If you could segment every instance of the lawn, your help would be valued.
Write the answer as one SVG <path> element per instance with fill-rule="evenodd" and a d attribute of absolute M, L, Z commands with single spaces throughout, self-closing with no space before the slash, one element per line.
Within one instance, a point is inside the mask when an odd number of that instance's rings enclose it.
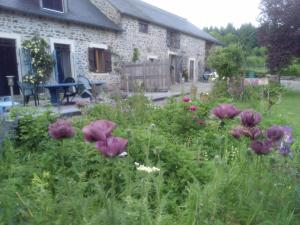
<path fill-rule="evenodd" d="M 270 119 L 271 121 L 275 118 L 279 120 L 285 121 L 294 129 L 295 133 L 295 135 L 299 137 L 300 135 L 300 118 L 299 114 L 300 112 L 300 92 L 285 91 L 282 97 L 275 106 L 273 106 L 270 113 L 265 113 L 265 117 L 268 117 L 265 119 Z M 263 111 L 263 107 L 264 108 L 260 102 L 254 101 L 255 102 L 249 101 L 251 102 L 240 102 L 236 104 L 243 108 L 254 108 L 258 110 L 259 111 Z"/>
<path fill-rule="evenodd" d="M 295 133 L 299 138 L 300 134 L 300 93 L 294 92 L 289 92 L 285 94 L 284 93 L 282 100 L 278 105 L 274 106 L 272 113 L 273 114 L 286 120 L 290 125 L 292 127 L 295 129 Z"/>
<path fill-rule="evenodd" d="M 82 116 L 57 123 L 57 117 L 48 113 L 36 116 L 31 113 L 24 114 L 20 121 L 16 138 L 5 143 L 4 148 L 0 149 L 0 224 L 34 224 L 114 225 L 294 225 L 298 225 L 300 220 L 300 193 L 299 176 L 300 172 L 299 141 L 299 117 L 296 116 L 299 111 L 299 93 L 286 93 L 279 105 L 274 107 L 271 113 L 263 111 L 259 102 L 241 103 L 228 98 L 216 99 L 172 99 L 162 108 L 156 106 L 140 95 L 134 96 L 125 101 L 117 102 L 114 106 L 101 104 L 91 108 L 82 108 Z M 297 136 L 289 154 L 279 151 L 280 144 L 285 143 L 286 134 L 279 133 L 276 126 L 267 136 L 265 131 L 273 126 L 289 125 L 295 129 Z M 243 112 L 239 118 L 237 109 L 232 106 L 217 107 L 222 102 L 233 103 L 241 109 L 252 108 L 260 112 Z M 128 140 L 127 157 L 117 157 Z M 238 133 L 239 139 L 235 138 L 232 132 L 234 128 L 243 129 L 243 135 Z M 258 140 L 250 140 L 250 136 L 255 139 L 257 129 L 263 130 Z"/>

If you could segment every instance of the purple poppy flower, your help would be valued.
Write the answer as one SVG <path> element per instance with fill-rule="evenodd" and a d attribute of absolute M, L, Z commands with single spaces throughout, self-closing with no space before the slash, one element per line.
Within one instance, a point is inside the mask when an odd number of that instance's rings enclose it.
<path fill-rule="evenodd" d="M 272 149 L 272 142 L 268 140 L 259 141 L 257 140 L 253 140 L 251 143 L 251 148 L 256 154 L 261 155 L 268 154 Z"/>
<path fill-rule="evenodd" d="M 240 114 L 242 124 L 246 127 L 255 127 L 259 122 L 260 124 L 261 118 L 261 114 L 253 111 L 251 110 L 246 110 L 242 112 L 241 115 Z"/>
<path fill-rule="evenodd" d="M 237 109 L 234 105 L 230 104 L 220 104 L 220 105 L 213 109 L 212 112 L 215 116 L 222 120 L 227 119 L 232 119 L 238 115 L 241 111 Z"/>
<path fill-rule="evenodd" d="M 48 131 L 49 135 L 54 139 L 60 139 L 73 137 L 75 134 L 75 130 L 72 126 L 72 125 L 69 121 L 61 119 L 58 119 L 56 122 L 50 125 L 49 124 Z"/>
<path fill-rule="evenodd" d="M 260 128 L 258 127 L 254 127 L 250 128 L 248 127 L 244 127 L 241 131 L 243 135 L 252 139 L 253 140 L 254 140 L 261 136 L 262 132 Z"/>
<path fill-rule="evenodd" d="M 104 155 L 108 157 L 114 157 L 119 155 L 125 152 L 126 146 L 128 144 L 128 140 L 119 137 L 115 137 L 111 136 L 112 137 L 109 137 L 105 140 L 100 140 L 96 142 L 96 148 Z"/>
<path fill-rule="evenodd" d="M 279 152 L 284 156 L 289 156 L 291 153 L 291 146 L 287 144 L 282 143 L 279 149 Z"/>
<path fill-rule="evenodd" d="M 268 128 L 267 132 L 266 135 L 267 133 L 267 138 L 273 142 L 277 142 L 281 140 L 284 136 L 284 132 L 282 127 L 278 126 L 273 126 L 269 128 Z"/>
<path fill-rule="evenodd" d="M 238 139 L 242 137 L 243 135 L 243 128 L 241 127 L 237 127 L 233 129 L 230 131 L 230 134 L 234 137 Z"/>
<path fill-rule="evenodd" d="M 185 96 L 184 98 L 183 96 L 183 102 L 187 103 L 192 101 L 191 100 L 189 97 Z"/>
<path fill-rule="evenodd" d="M 89 142 L 100 141 L 100 140 L 105 141 L 111 134 L 113 130 L 116 126 L 116 124 L 110 121 L 104 120 L 100 120 L 93 122 L 83 128 L 82 130 L 84 134 L 84 139 Z"/>
<path fill-rule="evenodd" d="M 283 139 L 285 143 L 292 144 L 294 141 L 293 134 L 292 136 L 293 129 L 289 127 L 285 126 L 282 126 L 282 129 L 284 133 L 284 137 Z"/>

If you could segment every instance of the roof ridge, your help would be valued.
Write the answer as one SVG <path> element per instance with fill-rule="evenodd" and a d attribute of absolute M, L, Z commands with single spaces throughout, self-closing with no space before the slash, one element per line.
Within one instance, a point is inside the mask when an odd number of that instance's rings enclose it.
<path fill-rule="evenodd" d="M 164 9 L 160 8 L 149 3 L 142 0 L 128 0 L 131 1 L 137 1 L 141 2 L 146 5 L 152 8 L 171 15 L 173 16 L 177 16 L 176 17 L 186 21 L 188 21 L 187 18 L 185 18 L 174 13 Z"/>

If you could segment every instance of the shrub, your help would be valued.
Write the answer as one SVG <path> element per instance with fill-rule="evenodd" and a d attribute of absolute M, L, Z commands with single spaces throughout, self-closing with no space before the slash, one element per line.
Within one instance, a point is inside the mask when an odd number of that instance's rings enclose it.
<path fill-rule="evenodd" d="M 280 72 L 283 76 L 296 76 L 300 77 L 300 64 L 299 59 L 294 59 L 289 65 L 283 68 Z"/>
<path fill-rule="evenodd" d="M 231 77 L 238 76 L 242 74 L 242 67 L 244 60 L 243 52 L 240 46 L 238 45 L 230 45 L 227 47 L 217 47 L 213 49 L 212 50 L 208 58 L 208 62 L 210 67 L 216 69 L 217 73 L 219 74 L 220 78 L 227 77 Z"/>

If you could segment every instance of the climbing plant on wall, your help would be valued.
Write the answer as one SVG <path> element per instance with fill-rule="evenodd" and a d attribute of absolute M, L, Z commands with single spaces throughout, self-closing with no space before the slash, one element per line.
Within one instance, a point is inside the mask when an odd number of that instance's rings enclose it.
<path fill-rule="evenodd" d="M 54 60 L 53 60 L 51 55 L 49 52 L 49 46 L 47 42 L 42 38 L 36 36 L 32 38 L 32 39 L 24 41 L 22 45 L 25 51 L 27 51 L 31 59 L 32 73 L 24 75 L 23 81 L 28 83 L 35 84 L 43 83 L 48 80 L 52 72 L 54 64 Z"/>

